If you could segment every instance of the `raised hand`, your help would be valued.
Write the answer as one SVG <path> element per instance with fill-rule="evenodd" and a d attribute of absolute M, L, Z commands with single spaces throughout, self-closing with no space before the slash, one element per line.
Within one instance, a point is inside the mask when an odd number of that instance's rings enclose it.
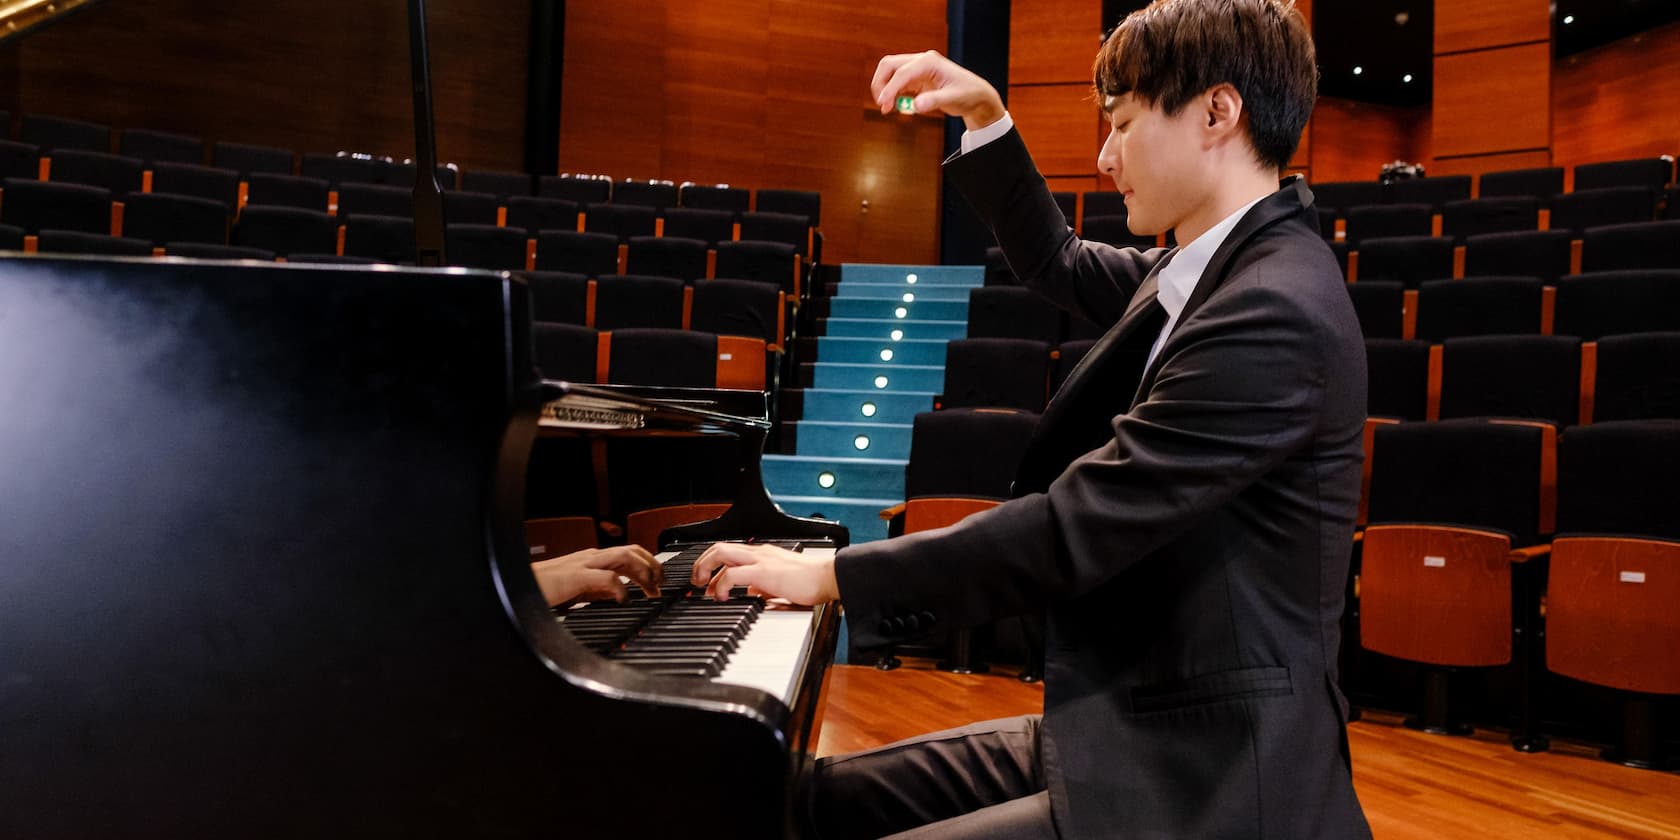
<path fill-rule="evenodd" d="M 634 545 L 587 549 L 532 564 L 532 570 L 548 603 L 555 606 L 579 599 L 625 601 L 629 599 L 629 589 L 618 579 L 622 576 L 629 579 L 650 597 L 656 596 L 663 581 L 661 566 L 645 548 Z"/>
<path fill-rule="evenodd" d="M 904 94 L 914 95 L 914 108 L 917 113 L 942 113 L 962 118 L 969 130 L 983 128 L 1003 118 L 1005 110 L 997 90 L 987 81 L 935 51 L 930 50 L 922 53 L 889 55 L 881 59 L 871 83 L 871 91 L 883 114 L 891 112 L 898 96 Z"/>
<path fill-rule="evenodd" d="M 800 605 L 814 605 L 838 599 L 839 595 L 832 559 L 818 559 L 770 545 L 749 545 L 733 543 L 718 543 L 706 550 L 694 564 L 691 583 L 696 586 L 705 586 L 709 597 L 726 600 L 732 587 L 746 586 L 751 594 L 784 599 Z"/>

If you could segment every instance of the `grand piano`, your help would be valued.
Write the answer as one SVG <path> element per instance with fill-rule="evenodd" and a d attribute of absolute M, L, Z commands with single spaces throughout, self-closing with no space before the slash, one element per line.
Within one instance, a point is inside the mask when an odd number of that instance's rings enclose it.
<path fill-rule="evenodd" d="M 813 722 L 837 619 L 831 610 L 780 609 L 746 597 L 706 603 L 673 572 L 659 598 L 554 612 L 534 584 L 523 520 L 528 455 L 538 434 L 726 434 L 741 442 L 736 504 L 719 520 L 664 531 L 661 556 L 678 566 L 713 539 L 780 539 L 808 551 L 832 551 L 847 539 L 839 525 L 782 517 L 764 494 L 755 463 L 766 422 L 741 406 L 762 406 L 763 395 L 630 392 L 545 381 L 532 363 L 526 288 L 510 275 L 460 270 L 28 257 L 0 256 L 0 797 L 0 837 L 781 837 L 793 834 L 793 792 L 812 745 Z M 728 623 L 728 657 L 693 656 L 693 640 Z"/>

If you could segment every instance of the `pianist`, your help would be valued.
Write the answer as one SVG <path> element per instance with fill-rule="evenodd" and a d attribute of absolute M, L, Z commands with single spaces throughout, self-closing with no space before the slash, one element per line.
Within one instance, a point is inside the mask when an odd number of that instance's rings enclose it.
<path fill-rule="evenodd" d="M 696 563 L 693 580 L 718 593 L 738 584 L 803 603 L 843 600 L 856 642 L 882 644 L 1041 608 L 1048 613 L 1044 715 L 990 722 L 818 762 L 806 785 L 808 829 L 817 838 L 875 837 L 905 830 L 918 837 L 1369 837 L 1369 829 L 1353 790 L 1336 665 L 1349 543 L 1358 499 L 1366 384 L 1361 334 L 1333 256 L 1319 235 L 1310 192 L 1297 180 L 1278 184 L 1311 111 L 1317 82 L 1314 47 L 1289 0 L 1160 0 L 1124 19 L 1097 54 L 1094 92 L 1111 129 L 1097 162 L 1125 197 L 1133 233 L 1174 232 L 1179 248 L 1138 251 L 1079 241 L 1068 228 L 993 87 L 935 52 L 885 57 L 871 86 L 884 112 L 900 93 L 914 94 L 915 111 L 960 116 L 969 131 L 944 170 L 992 227 L 1014 271 L 1040 292 L 1109 329 L 1047 407 L 1016 480 L 1014 500 L 945 529 L 848 548 L 824 562 L 769 546 L 718 545 Z"/>

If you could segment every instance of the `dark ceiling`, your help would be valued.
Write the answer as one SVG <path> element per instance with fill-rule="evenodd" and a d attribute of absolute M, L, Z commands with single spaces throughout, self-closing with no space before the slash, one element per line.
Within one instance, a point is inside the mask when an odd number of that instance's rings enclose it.
<path fill-rule="evenodd" d="M 1435 0 L 1315 0 L 1312 10 L 1314 35 L 1321 71 L 1320 95 L 1398 106 L 1422 106 L 1432 99 L 1433 15 Z M 1562 58 L 1680 20 L 1680 0 L 1553 0 L 1554 54 Z M 1103 0 L 1104 31 L 1113 27 L 1124 15 L 1147 4 L 1146 0 Z"/>

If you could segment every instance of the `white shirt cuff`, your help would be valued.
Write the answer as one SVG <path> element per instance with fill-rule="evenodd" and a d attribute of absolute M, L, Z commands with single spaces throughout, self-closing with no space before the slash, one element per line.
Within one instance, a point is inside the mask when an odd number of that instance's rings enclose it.
<path fill-rule="evenodd" d="M 962 154 L 967 154 L 1003 136 L 1013 127 L 1012 117 L 1006 112 L 1002 118 L 987 126 L 977 129 L 965 131 L 960 140 L 960 146 Z"/>

